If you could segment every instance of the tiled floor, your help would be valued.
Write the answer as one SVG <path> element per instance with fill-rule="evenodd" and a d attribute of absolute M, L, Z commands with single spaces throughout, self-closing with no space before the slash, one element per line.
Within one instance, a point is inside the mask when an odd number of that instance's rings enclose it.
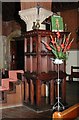
<path fill-rule="evenodd" d="M 50 110 L 42 112 L 37 113 L 37 112 L 33 110 L 28 108 L 29 107 L 23 106 L 14 108 L 3 109 L 2 112 L 2 117 L 3 119 L 1 120 L 11 120 L 9 119 L 15 120 L 19 120 L 23 119 L 28 120 L 26 119 L 38 120 L 42 120 L 43 119 L 44 120 L 48 119 L 46 120 L 50 120 L 52 115 L 52 111 Z M 79 83 L 78 82 L 74 82 L 70 83 L 67 82 L 66 96 L 66 100 L 69 106 L 73 105 L 77 103 L 79 103 Z M 1 116 L 1 112 L 0 114 Z M 7 119 L 4 119 L 5 118 Z"/>

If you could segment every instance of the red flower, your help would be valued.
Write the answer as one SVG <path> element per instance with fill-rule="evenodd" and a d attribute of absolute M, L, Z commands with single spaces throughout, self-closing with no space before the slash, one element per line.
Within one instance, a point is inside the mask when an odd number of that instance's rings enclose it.
<path fill-rule="evenodd" d="M 59 53 L 60 51 L 60 46 L 57 45 L 57 49 Z"/>
<path fill-rule="evenodd" d="M 57 34 L 57 38 L 61 37 L 60 36 L 60 33 L 59 32 L 55 33 Z"/>
<path fill-rule="evenodd" d="M 61 59 L 66 60 L 67 56 L 66 58 L 67 54 L 65 53 L 69 50 L 74 39 L 72 39 L 69 43 L 69 40 L 71 33 L 66 37 L 64 34 L 64 38 L 61 38 L 60 40 L 60 34 L 61 33 L 57 32 L 55 37 L 51 37 L 53 36 L 51 35 L 50 34 L 51 40 L 50 42 L 52 43 L 48 44 L 44 41 L 42 41 L 42 42 L 48 50 L 50 50 L 54 53 L 55 57 Z"/>
<path fill-rule="evenodd" d="M 66 42 L 69 42 L 69 40 L 70 39 L 66 38 Z"/>
<path fill-rule="evenodd" d="M 63 52 L 65 53 L 67 49 L 66 50 L 66 46 Z"/>
<path fill-rule="evenodd" d="M 53 50 L 52 49 L 50 46 L 47 46 L 45 47 L 49 50 Z"/>
<path fill-rule="evenodd" d="M 69 44 L 69 46 L 67 43 L 63 52 L 65 52 L 70 49 L 72 43 L 74 39 L 72 39 L 72 40 Z"/>
<path fill-rule="evenodd" d="M 64 44 L 61 44 L 61 48 L 64 49 Z"/>
<path fill-rule="evenodd" d="M 41 42 L 46 46 L 46 47 L 48 50 L 52 50 L 52 48 L 44 41 Z"/>
<path fill-rule="evenodd" d="M 50 36 L 52 40 L 51 42 L 54 46 L 55 43 L 54 39 L 50 34 Z"/>
<path fill-rule="evenodd" d="M 69 50 L 74 39 L 72 39 L 72 40 L 67 47 L 67 50 Z"/>

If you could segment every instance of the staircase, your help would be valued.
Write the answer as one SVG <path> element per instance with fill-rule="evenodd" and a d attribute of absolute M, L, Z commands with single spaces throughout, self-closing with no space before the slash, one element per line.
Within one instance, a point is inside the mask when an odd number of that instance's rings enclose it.
<path fill-rule="evenodd" d="M 5 108 L 16 106 L 22 105 L 23 101 L 23 83 L 22 78 L 20 81 L 17 77 L 18 72 L 20 75 L 21 73 L 21 77 L 22 76 L 24 72 L 22 71 L 24 70 L 10 70 L 9 72 L 8 70 L 9 77 L 7 78 L 2 78 L 0 81 L 1 85 L 0 83 L 0 109 Z"/>

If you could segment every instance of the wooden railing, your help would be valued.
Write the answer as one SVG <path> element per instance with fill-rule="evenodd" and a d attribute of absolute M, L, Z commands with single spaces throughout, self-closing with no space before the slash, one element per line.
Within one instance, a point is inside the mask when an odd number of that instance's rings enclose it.
<path fill-rule="evenodd" d="M 79 118 L 79 103 L 77 104 L 76 104 L 61 112 L 54 112 L 52 116 L 53 120 L 58 120 L 56 119 L 61 120 L 73 120 L 77 118 L 78 116 Z"/>

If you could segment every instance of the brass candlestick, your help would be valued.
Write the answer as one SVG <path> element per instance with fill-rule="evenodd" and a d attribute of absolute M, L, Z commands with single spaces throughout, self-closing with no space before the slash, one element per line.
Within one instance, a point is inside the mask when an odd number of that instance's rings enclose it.
<path fill-rule="evenodd" d="M 39 20 L 37 18 L 36 22 L 37 21 L 36 25 L 36 29 L 39 29 L 40 27 Z"/>

